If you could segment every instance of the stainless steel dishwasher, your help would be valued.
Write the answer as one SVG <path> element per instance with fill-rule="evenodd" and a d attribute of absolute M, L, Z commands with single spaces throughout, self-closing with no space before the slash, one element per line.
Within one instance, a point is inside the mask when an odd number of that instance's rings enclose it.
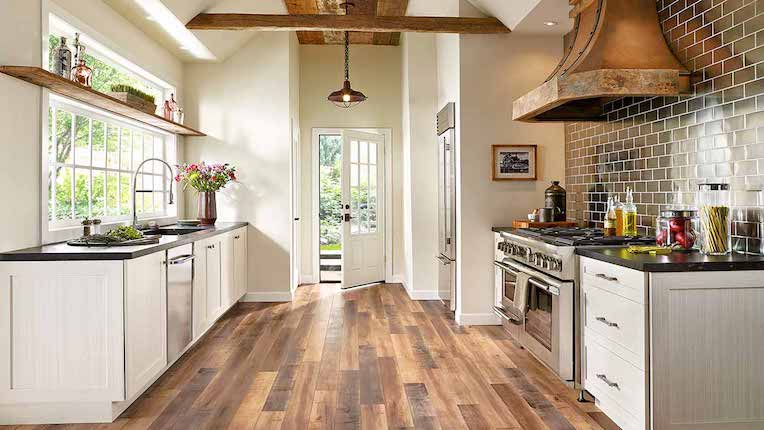
<path fill-rule="evenodd" d="M 193 243 L 167 250 L 167 352 L 168 362 L 172 362 L 180 356 L 193 339 L 193 290 L 194 264 Z"/>

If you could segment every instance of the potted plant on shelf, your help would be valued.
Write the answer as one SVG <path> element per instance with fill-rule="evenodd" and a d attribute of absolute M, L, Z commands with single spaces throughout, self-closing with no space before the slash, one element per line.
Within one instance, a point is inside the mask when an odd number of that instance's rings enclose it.
<path fill-rule="evenodd" d="M 150 114 L 155 114 L 156 110 L 155 97 L 128 85 L 119 84 L 111 85 L 111 91 L 108 95 L 134 108 Z"/>
<path fill-rule="evenodd" d="M 190 186 L 198 192 L 198 218 L 201 225 L 210 226 L 215 224 L 217 218 L 216 203 L 216 192 L 223 188 L 231 182 L 236 180 L 236 168 L 227 164 L 206 164 L 202 162 L 198 164 L 187 164 L 177 165 L 178 173 L 174 180 L 185 187 Z"/>

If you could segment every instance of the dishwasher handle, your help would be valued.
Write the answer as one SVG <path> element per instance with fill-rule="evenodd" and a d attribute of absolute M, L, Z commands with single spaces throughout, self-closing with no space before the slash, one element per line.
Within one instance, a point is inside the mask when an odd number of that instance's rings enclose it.
<path fill-rule="evenodd" d="M 191 261 L 195 259 L 195 255 L 182 255 L 168 260 L 168 265 L 176 265 L 183 264 L 189 261 Z"/>

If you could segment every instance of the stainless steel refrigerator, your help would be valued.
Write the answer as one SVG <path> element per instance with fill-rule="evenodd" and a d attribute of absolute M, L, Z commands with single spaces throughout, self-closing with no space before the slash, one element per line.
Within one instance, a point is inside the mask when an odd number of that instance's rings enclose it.
<path fill-rule="evenodd" d="M 439 225 L 439 254 L 436 258 L 439 269 L 438 290 L 441 301 L 452 311 L 456 310 L 456 217 L 456 115 L 454 103 L 449 103 L 437 114 L 438 152 L 438 197 L 439 209 L 438 213 Z"/>

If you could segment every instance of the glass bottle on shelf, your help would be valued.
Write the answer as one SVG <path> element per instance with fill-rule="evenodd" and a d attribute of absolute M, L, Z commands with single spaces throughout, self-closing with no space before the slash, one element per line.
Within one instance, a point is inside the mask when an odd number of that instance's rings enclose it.
<path fill-rule="evenodd" d="M 631 188 L 626 188 L 626 204 L 623 205 L 622 209 L 623 213 L 622 218 L 622 236 L 633 237 L 638 236 L 637 229 L 637 208 L 633 200 L 633 193 Z"/>
<path fill-rule="evenodd" d="M 171 94 L 170 100 L 166 100 L 164 106 L 164 110 L 163 114 L 164 118 L 170 121 L 175 121 L 176 112 L 179 110 L 179 106 L 175 100 L 174 95 L 175 94 Z"/>
<path fill-rule="evenodd" d="M 616 236 L 624 236 L 623 229 L 623 215 L 624 205 L 620 202 L 620 197 L 617 193 L 614 197 L 614 209 L 616 217 Z"/>
<path fill-rule="evenodd" d="M 87 66 L 85 62 L 84 52 L 85 48 L 84 46 L 80 46 L 79 51 L 79 62 L 72 70 L 71 79 L 81 85 L 88 87 L 92 87 L 92 77 L 93 73 L 92 69 Z"/>
<path fill-rule="evenodd" d="M 613 197 L 609 195 L 607 205 L 607 211 L 605 216 L 604 225 L 604 236 L 608 237 L 616 235 L 616 222 L 615 201 Z"/>
<path fill-rule="evenodd" d="M 75 32 L 75 39 L 73 45 L 74 49 L 72 65 L 75 67 L 80 63 L 80 59 L 84 57 L 84 52 L 83 54 L 84 46 L 79 42 L 80 34 Z"/>
<path fill-rule="evenodd" d="M 53 63 L 51 66 L 53 73 L 66 79 L 70 79 L 72 66 L 72 51 L 68 48 L 66 37 L 60 37 L 60 44 L 53 50 Z"/>

